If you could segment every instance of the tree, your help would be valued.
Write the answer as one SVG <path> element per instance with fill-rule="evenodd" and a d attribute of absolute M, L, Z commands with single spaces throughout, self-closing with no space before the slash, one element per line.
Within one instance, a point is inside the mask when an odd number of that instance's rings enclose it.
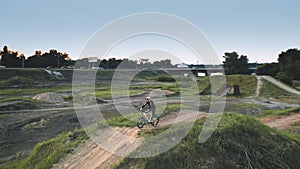
<path fill-rule="evenodd" d="M 0 53 L 1 57 L 1 64 L 2 64 L 7 67 L 20 67 L 21 65 L 21 59 L 22 58 L 18 57 L 18 52 L 10 51 L 7 46 L 4 46 L 3 49 L 4 50 Z"/>
<path fill-rule="evenodd" d="M 41 67 L 42 60 L 41 55 L 42 57 L 42 51 L 35 51 L 35 54 L 29 57 L 28 58 L 25 63 L 26 65 L 26 67 L 36 68 Z"/>
<path fill-rule="evenodd" d="M 70 58 L 69 57 L 67 53 L 61 53 L 54 49 L 51 49 L 49 52 L 43 53 L 40 51 L 36 51 L 34 55 L 30 56 L 26 61 L 26 63 L 27 67 L 42 68 L 48 67 L 49 66 L 54 67 L 58 67 L 67 66 L 71 64 L 74 64 Z"/>
<path fill-rule="evenodd" d="M 5 66 L 6 66 L 6 61 L 7 63 L 9 53 L 8 52 L 8 48 L 9 47 L 5 46 L 3 48 L 3 52 L 2 50 L 0 54 L 1 56 L 1 64 Z"/>
<path fill-rule="evenodd" d="M 292 85 L 293 83 L 292 78 L 288 76 L 283 72 L 280 72 L 276 74 L 275 78 L 279 80 L 284 83 L 289 84 L 287 85 Z"/>
<path fill-rule="evenodd" d="M 291 77 L 291 78 L 296 80 L 300 80 L 300 50 L 296 49 L 289 49 L 285 52 L 282 52 L 279 56 L 278 60 L 280 68 L 280 72 L 282 72 L 287 76 Z"/>
<path fill-rule="evenodd" d="M 224 65 L 223 64 L 224 68 L 226 74 L 247 74 L 249 73 L 248 60 L 247 56 L 241 55 L 240 57 L 237 52 L 232 52 L 230 53 L 226 52 L 224 58 L 225 58 Z"/>
<path fill-rule="evenodd" d="M 258 67 L 257 70 L 257 74 L 260 75 L 267 75 L 275 77 L 276 75 L 280 70 L 279 64 L 277 63 L 268 63 L 264 64 Z"/>

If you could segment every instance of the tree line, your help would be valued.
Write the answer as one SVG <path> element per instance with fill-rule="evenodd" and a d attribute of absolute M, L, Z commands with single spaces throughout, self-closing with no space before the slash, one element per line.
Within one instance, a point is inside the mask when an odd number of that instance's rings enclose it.
<path fill-rule="evenodd" d="M 280 80 L 285 83 L 292 85 L 293 84 L 292 80 L 300 80 L 300 50 L 295 48 L 291 49 L 289 49 L 280 53 L 278 58 L 278 62 L 268 63 L 264 64 L 261 66 L 257 68 L 257 74 L 262 75 L 267 75 L 272 76 Z"/>
<path fill-rule="evenodd" d="M 71 64 L 74 64 L 74 61 L 70 59 L 68 54 L 59 52 L 57 50 L 53 49 L 52 49 L 48 52 L 43 53 L 42 51 L 36 51 L 34 55 L 30 56 L 26 59 L 24 55 L 16 51 L 9 50 L 7 46 L 4 46 L 2 52 L 0 49 L 0 58 L 1 56 L 0 64 L 7 67 L 20 68 L 28 67 L 29 68 L 45 68 L 50 66 L 51 67 L 58 67 L 67 66 Z"/>
<path fill-rule="evenodd" d="M 76 68 L 83 68 L 100 67 L 104 69 L 108 69 L 125 68 L 131 69 L 152 68 L 171 68 L 176 66 L 171 64 L 171 60 L 167 59 L 166 60 L 156 61 L 152 63 L 147 59 L 132 60 L 126 59 L 119 59 L 113 58 L 100 60 L 100 59 L 93 63 L 89 62 L 89 59 L 87 58 L 80 59 L 76 61 L 72 60 L 67 53 L 58 52 L 58 51 L 52 48 L 49 52 L 35 51 L 35 54 L 27 58 L 23 55 L 16 51 L 9 50 L 7 46 L 3 46 L 3 50 L 0 50 L 0 58 L 1 56 L 0 65 L 8 67 L 14 67 L 43 68 L 49 67 L 58 68 L 65 66 L 76 65 Z M 281 52 L 278 57 L 278 62 L 261 64 L 256 70 L 256 74 L 261 75 L 267 75 L 272 76 L 288 84 L 292 84 L 292 80 L 300 80 L 300 50 L 295 48 L 285 51 Z M 229 75 L 232 74 L 250 74 L 251 72 L 249 68 L 249 61 L 246 55 L 240 55 L 234 51 L 232 52 L 225 52 L 223 58 L 224 58 L 223 65 L 225 73 Z"/>
<path fill-rule="evenodd" d="M 162 61 L 156 61 L 152 63 L 147 59 L 132 60 L 126 59 L 120 59 L 112 58 L 100 60 L 99 58 L 96 62 L 89 62 L 89 58 L 79 59 L 75 61 L 71 59 L 67 53 L 58 52 L 58 51 L 52 48 L 49 52 L 35 51 L 34 55 L 30 56 L 26 59 L 24 55 L 16 51 L 9 50 L 7 46 L 3 46 L 3 50 L 0 50 L 0 65 L 13 68 L 48 68 L 46 67 L 58 68 L 70 66 L 76 66 L 76 68 L 88 68 L 97 67 L 105 69 L 128 68 L 126 69 L 147 68 L 166 68 L 175 67 L 171 63 L 171 59 L 160 60 Z"/>
<path fill-rule="evenodd" d="M 255 73 L 258 75 L 268 75 L 273 77 L 283 82 L 291 85 L 293 84 L 293 80 L 300 80 L 300 50 L 295 48 L 294 48 L 281 52 L 278 56 L 278 62 L 260 64 L 257 68 Z M 248 60 L 247 56 L 243 55 L 239 56 L 237 52 L 232 52 L 230 53 L 225 53 L 225 56 L 223 56 L 225 60 L 223 63 L 225 73 L 228 74 L 248 74 L 250 73 Z"/>

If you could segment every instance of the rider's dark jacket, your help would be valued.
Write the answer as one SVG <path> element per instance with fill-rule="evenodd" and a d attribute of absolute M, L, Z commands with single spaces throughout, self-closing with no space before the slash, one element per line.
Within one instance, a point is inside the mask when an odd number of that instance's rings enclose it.
<path fill-rule="evenodd" d="M 143 109 L 146 108 L 144 109 L 148 109 L 153 113 L 155 113 L 156 109 L 154 102 L 151 100 L 150 101 L 146 101 L 142 107 Z"/>

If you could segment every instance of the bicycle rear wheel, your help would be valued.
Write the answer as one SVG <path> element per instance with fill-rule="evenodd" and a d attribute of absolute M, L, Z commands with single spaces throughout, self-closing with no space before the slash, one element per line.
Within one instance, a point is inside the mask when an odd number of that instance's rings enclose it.
<path fill-rule="evenodd" d="M 152 126 L 156 127 L 158 125 L 160 118 L 159 120 L 159 116 L 155 115 L 155 118 L 153 118 L 153 122 L 151 122 Z"/>

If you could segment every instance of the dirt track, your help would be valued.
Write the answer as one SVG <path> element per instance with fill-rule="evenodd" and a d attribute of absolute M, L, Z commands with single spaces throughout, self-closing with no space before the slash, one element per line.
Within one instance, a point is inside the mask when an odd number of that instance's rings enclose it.
<path fill-rule="evenodd" d="M 55 169 L 94 169 L 98 168 L 101 169 L 105 169 L 110 168 L 110 166 L 114 164 L 123 158 L 119 156 L 108 152 L 96 144 L 92 140 L 88 140 L 87 142 L 77 148 L 73 153 L 68 155 L 67 157 L 57 164 L 52 167 Z M 110 136 L 116 141 L 109 145 L 113 145 L 115 150 L 124 148 L 125 147 L 130 147 L 130 150 L 124 150 L 130 152 L 139 146 L 142 142 L 142 138 L 138 138 L 137 133 L 141 130 L 136 127 L 132 128 L 124 127 L 114 127 L 115 130 L 119 132 L 128 136 L 128 139 L 118 139 L 118 133 L 116 132 Z M 185 110 L 180 116 L 179 113 L 175 113 L 166 117 L 161 119 L 159 126 L 163 126 L 168 125 L 175 123 L 182 122 L 191 122 L 197 119 L 204 117 L 206 113 L 194 112 Z M 143 130 L 147 130 L 153 127 L 149 125 L 145 126 Z"/>
<path fill-rule="evenodd" d="M 88 140 L 87 142 L 77 148 L 73 153 L 69 155 L 62 161 L 54 166 L 53 168 L 60 169 L 77 169 L 102 168 L 109 168 L 113 163 L 118 162 L 116 161 L 122 158 L 118 156 L 109 152 L 108 152 L 96 144 L 91 140 Z M 123 147 L 125 143 L 126 144 L 130 144 L 130 147 L 135 148 L 140 145 L 141 141 L 138 138 L 136 142 L 130 142 L 130 140 L 121 140 L 117 139 L 117 132 L 116 132 L 114 136 L 113 136 L 118 143 L 114 144 L 114 148 L 118 149 Z M 130 137 L 136 137 L 137 135 L 138 129 L 136 128 L 128 128 L 124 127 L 120 128 L 115 126 L 115 130 Z"/>
<path fill-rule="evenodd" d="M 261 119 L 261 123 L 262 122 L 269 126 L 270 127 L 275 128 L 279 130 L 283 130 L 288 128 L 292 126 L 291 125 L 295 123 L 300 121 L 300 114 L 298 113 L 296 114 L 292 114 L 288 116 L 284 116 L 279 118 L 271 118 L 269 117 Z"/>

